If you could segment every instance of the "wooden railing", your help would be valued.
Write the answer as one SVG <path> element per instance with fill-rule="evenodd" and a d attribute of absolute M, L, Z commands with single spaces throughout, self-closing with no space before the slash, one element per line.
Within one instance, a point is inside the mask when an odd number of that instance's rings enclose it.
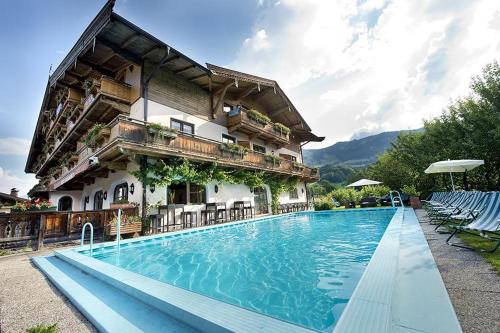
<path fill-rule="evenodd" d="M 149 133 L 147 129 L 147 125 L 142 122 L 118 117 L 111 130 L 111 134 L 110 141 L 117 139 L 132 143 L 147 144 L 147 148 L 157 153 L 161 152 L 165 154 L 190 158 L 195 160 L 212 161 L 233 166 L 268 170 L 315 180 L 319 179 L 319 169 L 300 165 L 298 168 L 296 163 L 282 159 L 279 164 L 271 161 L 267 161 L 264 154 L 251 151 L 245 154 L 230 153 L 220 148 L 223 143 L 197 136 L 179 133 L 175 139 L 159 139 Z"/>
<path fill-rule="evenodd" d="M 22 245 L 29 241 L 37 241 L 38 247 L 43 244 L 44 240 L 53 241 L 75 239 L 79 237 L 84 224 L 90 222 L 94 227 L 96 237 L 102 237 L 106 234 L 106 230 L 111 231 L 110 224 L 116 222 L 117 210 L 105 209 L 106 210 L 88 211 L 62 212 L 48 211 L 16 212 L 5 214 L 0 214 L 0 248 L 8 246 Z M 129 216 L 139 215 L 138 207 L 133 208 L 127 208 L 123 210 L 123 221 Z"/>
<path fill-rule="evenodd" d="M 103 120 L 103 122 L 108 122 L 120 114 L 129 114 L 130 108 L 132 89 L 130 85 L 115 80 L 104 76 L 100 79 L 96 81 L 91 94 L 79 101 L 84 105 L 74 110 L 72 114 L 67 116 L 67 120 L 66 125 L 59 124 L 59 126 L 66 126 L 66 129 L 59 138 L 58 144 L 53 146 L 51 150 L 47 152 L 47 156 L 39 166 L 37 172 L 41 170 L 45 171 L 48 165 L 60 150 L 65 151 L 81 138 L 81 133 L 87 130 L 94 122 L 83 121 L 88 118 L 97 117 Z M 54 139 L 52 132 L 49 138 Z"/>
<path fill-rule="evenodd" d="M 242 111 L 237 114 L 233 115 L 228 114 L 227 119 L 228 125 L 228 129 L 230 133 L 236 130 L 242 130 L 256 134 L 256 137 L 260 137 L 265 140 L 269 140 L 278 144 L 285 144 L 289 143 L 289 136 L 281 131 L 277 131 L 274 127 L 273 123 L 269 123 L 264 125 L 259 123 L 255 120 L 249 118 L 246 112 Z"/>

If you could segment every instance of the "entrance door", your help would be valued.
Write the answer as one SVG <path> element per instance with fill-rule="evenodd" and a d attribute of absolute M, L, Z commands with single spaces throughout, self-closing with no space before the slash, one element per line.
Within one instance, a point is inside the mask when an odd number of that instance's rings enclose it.
<path fill-rule="evenodd" d="M 254 190 L 254 194 L 255 210 L 256 214 L 264 214 L 268 213 L 268 205 L 267 192 L 265 188 L 255 188 Z"/>

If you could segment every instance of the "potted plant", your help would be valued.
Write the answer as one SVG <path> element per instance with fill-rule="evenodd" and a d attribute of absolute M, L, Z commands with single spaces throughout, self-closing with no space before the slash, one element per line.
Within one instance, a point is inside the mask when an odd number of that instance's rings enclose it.
<path fill-rule="evenodd" d="M 126 199 L 119 199 L 121 200 L 117 200 L 110 204 L 110 209 L 125 209 L 137 207 L 135 203 L 131 203 Z"/>
<path fill-rule="evenodd" d="M 178 134 L 178 132 L 176 129 L 161 125 L 162 124 L 156 123 L 151 123 L 147 125 L 147 127 L 148 133 L 152 135 L 154 140 L 157 141 L 165 140 L 170 141 L 176 138 Z"/>
<path fill-rule="evenodd" d="M 93 149 L 98 147 L 104 137 L 109 137 L 111 131 L 110 130 L 105 124 L 99 123 L 95 123 L 88 132 L 87 135 L 84 140 L 84 144 L 88 147 Z"/>
<path fill-rule="evenodd" d="M 262 126 L 264 126 L 271 122 L 271 119 L 267 116 L 254 109 L 251 109 L 246 111 L 247 117 L 257 123 Z"/>
<path fill-rule="evenodd" d="M 267 153 L 265 154 L 264 155 L 264 159 L 267 163 L 272 165 L 273 166 L 280 166 L 281 164 L 281 158 L 278 156 L 271 154 Z"/>
<path fill-rule="evenodd" d="M 223 143 L 218 146 L 220 150 L 223 154 L 226 153 L 232 156 L 232 157 L 237 156 L 241 158 L 248 154 L 248 148 L 242 146 L 237 144 L 227 143 Z"/>
<path fill-rule="evenodd" d="M 414 185 L 404 185 L 401 189 L 402 192 L 406 194 L 410 197 L 410 204 L 412 208 L 416 209 L 420 209 L 422 206 L 421 202 L 419 198 L 419 197 L 421 193 L 417 191 Z"/>
<path fill-rule="evenodd" d="M 288 138 L 289 135 L 291 130 L 286 126 L 280 123 L 274 123 L 273 126 L 274 130 L 282 136 Z"/>
<path fill-rule="evenodd" d="M 301 172 L 304 168 L 305 167 L 304 164 L 294 161 L 292 163 L 292 169 L 295 171 Z"/>

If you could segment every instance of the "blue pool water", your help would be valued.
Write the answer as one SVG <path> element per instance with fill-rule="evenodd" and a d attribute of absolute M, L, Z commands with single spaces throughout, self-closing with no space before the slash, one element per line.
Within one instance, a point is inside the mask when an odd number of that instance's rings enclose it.
<path fill-rule="evenodd" d="M 333 328 L 348 301 L 395 211 L 391 209 L 372 209 L 335 212 L 307 213 L 265 219 L 257 222 L 238 224 L 228 227 L 211 229 L 178 237 L 164 236 L 145 242 L 132 242 L 118 252 L 113 249 L 94 252 L 93 257 L 136 273 L 225 302 L 312 329 L 326 332 Z"/>

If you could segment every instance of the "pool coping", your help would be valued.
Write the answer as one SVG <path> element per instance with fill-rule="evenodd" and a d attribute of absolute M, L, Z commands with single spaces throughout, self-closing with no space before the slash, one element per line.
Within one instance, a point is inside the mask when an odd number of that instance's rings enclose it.
<path fill-rule="evenodd" d="M 194 327 L 207 332 L 225 332 L 229 331 L 248 332 L 266 331 L 281 332 L 316 332 L 316 331 L 277 319 L 233 305 L 193 292 L 137 274 L 79 253 L 89 249 L 87 245 L 74 248 L 56 251 L 56 256 L 75 265 L 81 269 L 176 318 Z M 396 325 L 394 293 L 398 280 L 398 273 L 401 237 L 405 215 L 405 208 L 397 208 L 357 285 L 347 305 L 333 330 L 334 333 L 343 332 L 385 332 L 393 331 L 394 327 L 403 328 Z M 296 212 L 275 216 L 266 216 L 253 219 L 178 231 L 166 234 L 146 236 L 139 239 L 121 240 L 120 245 L 126 248 L 129 243 L 146 243 L 150 240 L 160 238 L 175 238 L 212 229 L 229 228 L 243 224 L 251 223 L 289 216 L 302 215 L 311 212 Z M 368 211 L 394 208 L 387 207 L 332 211 L 337 214 L 355 211 Z M 98 251 L 116 246 L 116 241 L 98 244 L 93 251 Z M 447 293 L 444 289 L 448 301 L 456 321 L 458 322 Z M 313 214 L 332 214 L 331 210 Z"/>

